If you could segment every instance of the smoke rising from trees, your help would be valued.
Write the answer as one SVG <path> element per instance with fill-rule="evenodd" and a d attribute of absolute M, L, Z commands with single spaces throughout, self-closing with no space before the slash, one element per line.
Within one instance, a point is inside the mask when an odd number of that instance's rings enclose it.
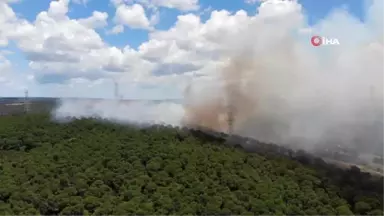
<path fill-rule="evenodd" d="M 112 119 L 156 123 L 163 122 L 175 125 L 198 125 L 228 132 L 228 111 L 233 117 L 233 133 L 279 144 L 291 144 L 311 148 L 317 145 L 347 145 L 370 151 L 382 151 L 383 139 L 383 19 L 383 1 L 368 1 L 365 20 L 362 22 L 343 10 L 336 10 L 314 26 L 309 26 L 302 8 L 296 1 L 269 0 L 262 3 L 256 15 L 250 17 L 240 11 L 233 15 L 237 23 L 232 31 L 221 35 L 216 41 L 217 49 L 213 50 L 221 57 L 215 60 L 215 70 L 205 76 L 206 80 L 198 77 L 189 84 L 185 91 L 183 104 L 167 103 L 152 105 L 141 103 L 134 105 L 109 105 L 102 102 L 93 104 L 95 108 L 92 113 L 80 103 L 69 104 L 65 101 L 56 111 L 56 115 L 72 115 L 76 116 L 95 115 Z M 340 41 L 340 46 L 326 46 L 314 47 L 309 43 L 312 35 L 318 35 L 336 38 Z M 211 29 L 204 37 L 209 39 L 214 32 L 221 29 Z"/>

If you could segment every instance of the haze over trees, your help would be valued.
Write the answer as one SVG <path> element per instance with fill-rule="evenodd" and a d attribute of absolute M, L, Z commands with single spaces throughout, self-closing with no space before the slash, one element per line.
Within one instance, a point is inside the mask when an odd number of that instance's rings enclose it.
<path fill-rule="evenodd" d="M 163 126 L 154 126 L 146 128 L 119 125 L 94 119 L 78 119 L 65 123 L 52 122 L 49 115 L 33 114 L 17 116 L 0 116 L 0 215 L 16 214 L 75 215 L 136 214 L 140 215 L 191 214 L 220 214 L 265 215 L 269 214 L 286 215 L 383 215 L 383 178 L 360 172 L 356 167 L 349 170 L 342 170 L 326 164 L 320 159 L 303 156 L 290 157 L 278 153 L 274 147 L 258 153 L 249 153 L 240 148 L 225 146 L 223 140 L 196 135 L 188 130 Z M 272 146 L 261 142 L 259 146 Z"/>

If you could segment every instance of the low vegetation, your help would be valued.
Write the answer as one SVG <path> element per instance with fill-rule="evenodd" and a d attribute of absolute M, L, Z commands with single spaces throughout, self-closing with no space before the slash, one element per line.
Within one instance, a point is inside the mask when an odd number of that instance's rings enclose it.
<path fill-rule="evenodd" d="M 162 126 L 155 126 L 148 128 L 140 128 L 98 121 L 94 119 L 80 119 L 64 123 L 51 122 L 49 115 L 33 114 L 34 115 L 0 116 L 0 214 L 5 215 L 17 214 L 76 215 L 136 214 L 141 215 L 189 214 L 276 215 L 383 215 L 383 191 L 382 178 L 363 173 L 357 168 L 343 170 L 326 165 L 320 160 L 316 163 L 308 163 L 308 160 L 299 160 L 273 153 L 247 153 L 243 149 L 224 145 L 222 140 L 206 139 L 182 129 Z"/>

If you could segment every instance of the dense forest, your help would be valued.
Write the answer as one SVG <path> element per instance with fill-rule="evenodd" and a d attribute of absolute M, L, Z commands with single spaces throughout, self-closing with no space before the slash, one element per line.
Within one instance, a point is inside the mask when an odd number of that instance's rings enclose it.
<path fill-rule="evenodd" d="M 22 214 L 35 215 L 102 215 L 111 214 L 164 215 L 168 214 L 187 215 L 193 214 L 272 215 L 383 215 L 383 178 L 362 172 L 356 166 L 346 171 L 326 164 L 319 158 L 315 164 L 303 159 L 293 159 L 288 156 L 265 152 L 249 153 L 237 145 L 231 146 L 225 145 L 223 140 L 199 136 L 188 130 L 163 126 L 142 127 L 123 125 L 92 119 L 77 119 L 63 123 L 51 121 L 50 116 L 43 114 L 0 117 L 0 215 Z"/>

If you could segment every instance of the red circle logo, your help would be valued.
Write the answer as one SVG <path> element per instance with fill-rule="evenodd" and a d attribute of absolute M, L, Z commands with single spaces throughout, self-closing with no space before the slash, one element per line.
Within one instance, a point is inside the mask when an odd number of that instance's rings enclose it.
<path fill-rule="evenodd" d="M 313 46 L 320 46 L 322 43 L 322 38 L 319 36 L 314 36 L 311 38 L 311 42 Z"/>

